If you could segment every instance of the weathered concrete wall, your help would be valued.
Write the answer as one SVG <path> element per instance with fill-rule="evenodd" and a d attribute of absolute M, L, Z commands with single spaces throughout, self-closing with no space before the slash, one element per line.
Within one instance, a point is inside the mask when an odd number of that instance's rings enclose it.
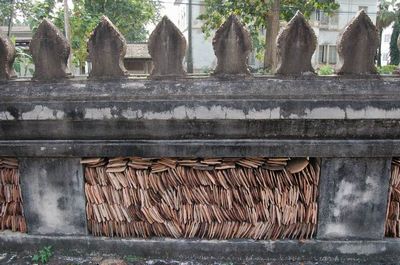
<path fill-rule="evenodd" d="M 386 216 L 391 163 L 391 158 L 386 159 L 348 158 L 333 158 L 329 159 L 324 159 L 321 170 L 319 210 L 318 231 L 318 238 L 323 239 L 383 239 Z"/>
<path fill-rule="evenodd" d="M 286 79 L 262 77 L 242 80 L 194 79 L 190 78 L 172 81 L 139 80 L 99 81 L 75 80 L 49 83 L 37 82 L 14 82 L 0 83 L 0 156 L 20 157 L 26 214 L 30 235 L 20 237 L 15 235 L 0 235 L 0 245 L 10 249 L 19 247 L 23 244 L 35 246 L 39 243 L 60 245 L 69 244 L 76 250 L 93 248 L 124 252 L 133 250 L 138 255 L 172 257 L 195 256 L 200 258 L 206 256 L 228 260 L 258 260 L 261 264 L 265 261 L 295 261 L 310 260 L 332 264 L 344 258 L 343 264 L 359 263 L 370 264 L 397 263 L 399 241 L 383 238 L 389 183 L 391 157 L 400 156 L 400 78 L 381 78 L 358 79 L 333 77 L 323 78 Z M 279 242 L 170 240 L 157 239 L 145 240 L 105 240 L 74 236 L 86 234 L 82 168 L 78 160 L 82 157 L 114 157 L 118 156 L 167 157 L 308 157 L 322 158 L 323 167 L 321 173 L 318 239 L 304 243 L 285 241 Z M 70 235 L 75 237 L 52 237 L 57 234 Z M 41 213 L 43 206 L 50 215 Z"/>
<path fill-rule="evenodd" d="M 353 79 L 334 77 L 321 77 L 309 79 L 284 79 L 259 77 L 242 80 L 195 79 L 186 79 L 171 81 L 128 80 L 101 82 L 81 80 L 67 81 L 56 83 L 12 82 L 0 84 L 0 97 L 2 104 L 0 110 L 1 121 L 56 120 L 183 120 L 232 120 L 317 119 L 395 119 L 400 117 L 399 96 L 398 89 L 400 82 L 399 78 Z"/>
<path fill-rule="evenodd" d="M 199 156 L 286 156 L 341 157 L 383 157 L 400 156 L 399 140 L 400 108 L 400 78 L 383 78 L 305 77 L 300 79 L 268 77 L 254 77 L 242 80 L 230 80 L 191 78 L 165 81 L 128 79 L 109 81 L 70 80 L 50 83 L 18 81 L 0 83 L 0 155 L 57 157 L 110 156 L 129 155 L 154 156 L 190 156 L 194 153 Z"/>
<path fill-rule="evenodd" d="M 85 200 L 83 190 L 83 184 L 84 182 L 82 169 L 79 159 L 24 158 L 20 160 L 20 170 L 24 202 L 25 213 L 28 226 L 28 230 L 29 234 L 55 235 L 59 234 L 64 235 L 83 235 L 87 234 L 85 212 Z"/>

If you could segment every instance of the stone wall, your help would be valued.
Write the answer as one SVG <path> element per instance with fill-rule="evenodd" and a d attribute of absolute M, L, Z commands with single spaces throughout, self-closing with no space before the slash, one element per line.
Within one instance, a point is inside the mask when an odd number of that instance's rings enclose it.
<path fill-rule="evenodd" d="M 94 247 L 109 252 L 125 249 L 129 253 L 152 257 L 189 255 L 203 259 L 204 255 L 218 259 L 233 259 L 234 255 L 220 249 L 228 246 L 220 242 L 215 253 L 215 241 L 184 240 L 170 241 L 150 237 L 144 241 L 110 241 L 105 249 L 96 238 L 89 235 L 85 203 L 84 172 L 80 159 L 90 157 L 142 157 L 153 158 L 170 157 L 174 158 L 273 157 L 313 157 L 321 160 L 317 227 L 314 239 L 299 243 L 285 240 L 272 243 L 265 241 L 229 241 L 229 249 L 241 249 L 242 257 L 246 259 L 258 257 L 273 260 L 309 259 L 321 262 L 339 257 L 349 262 L 356 252 L 358 259 L 370 264 L 379 263 L 384 255 L 386 262 L 394 258 L 399 241 L 385 237 L 392 158 L 400 156 L 399 126 L 400 114 L 399 79 L 395 78 L 290 78 L 261 77 L 243 80 L 185 79 L 172 81 L 144 80 L 91 81 L 77 80 L 50 82 L 12 81 L 0 84 L 1 112 L 6 113 L 0 121 L 0 156 L 17 157 L 21 164 L 21 178 L 28 232 L 27 236 L 0 235 L 3 248 L 16 249 L 22 244 L 70 244 L 70 251 L 87 251 Z M 266 243 L 270 250 L 265 252 L 260 250 Z M 267 109 L 275 109 L 278 114 L 270 113 Z M 291 254 L 284 250 L 290 246 Z M 137 111 L 140 115 L 128 114 Z"/>
<path fill-rule="evenodd" d="M 125 39 L 107 18 L 103 18 L 89 40 L 89 50 L 94 67 L 88 79 L 71 78 L 66 65 L 70 47 L 57 28 L 47 20 L 41 24 L 32 41 L 31 50 L 36 67 L 34 80 L 13 80 L 12 63 L 16 53 L 10 42 L 1 37 L 0 50 L 0 157 L 14 157 L 20 161 L 20 177 L 28 234 L 4 233 L 0 234 L 0 247 L 11 250 L 29 249 L 43 243 L 66 248 L 71 252 L 90 251 L 95 248 L 106 253 L 120 252 L 146 257 L 167 257 L 171 258 L 194 257 L 201 260 L 252 261 L 262 263 L 266 261 L 314 261 L 334 264 L 338 259 L 344 263 L 389 264 L 398 262 L 399 240 L 385 237 L 385 227 L 395 227 L 390 222 L 396 219 L 395 182 L 390 180 L 392 157 L 400 157 L 400 78 L 395 76 L 385 77 L 378 76 L 373 63 L 377 42 L 377 32 L 367 15 L 362 10 L 346 29 L 340 41 L 339 53 L 343 62 L 336 76 L 317 77 L 309 62 L 315 46 L 315 36 L 302 14 L 298 13 L 280 35 L 278 41 L 280 67 L 276 76 L 251 76 L 246 64 L 251 45 L 248 33 L 237 17 L 231 16 L 216 33 L 214 47 L 218 62 L 214 75 L 207 77 L 187 77 L 182 65 L 186 44 L 184 37 L 166 17 L 162 20 L 150 38 L 149 48 L 155 67 L 148 79 L 129 77 L 121 62 L 125 51 Z M 169 239 L 160 238 L 113 240 L 89 236 L 88 226 L 93 233 L 93 217 L 86 203 L 101 203 L 101 199 L 88 195 L 88 177 L 80 159 L 127 157 L 135 156 L 159 161 L 163 158 L 217 159 L 230 158 L 242 159 L 313 158 L 321 165 L 318 197 L 313 191 L 313 202 L 318 204 L 318 219 L 313 221 L 312 239 L 304 241 L 229 240 Z M 145 235 L 175 235 L 171 233 L 149 233 Z M 389 228 L 390 234 L 396 235 L 393 228 Z M 248 190 L 260 190 L 261 185 Z M 277 238 L 265 236 L 260 239 Z"/>

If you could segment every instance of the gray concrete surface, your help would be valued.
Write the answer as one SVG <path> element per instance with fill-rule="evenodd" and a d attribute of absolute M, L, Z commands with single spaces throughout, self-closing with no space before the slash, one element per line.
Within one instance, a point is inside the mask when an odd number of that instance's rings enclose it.
<path fill-rule="evenodd" d="M 329 159 L 323 159 L 321 171 L 319 206 L 318 231 L 317 235 L 319 239 L 383 239 L 385 231 L 384 227 L 386 219 L 387 206 L 391 165 L 391 159 L 377 158 L 372 159 L 364 158 L 331 158 Z"/>
<path fill-rule="evenodd" d="M 20 252 L 22 247 L 25 251 L 34 252 L 43 246 L 51 246 L 64 256 L 89 256 L 94 250 L 102 255 L 131 256 L 139 259 L 179 261 L 186 262 L 190 261 L 202 264 L 296 264 L 347 264 L 366 264 L 370 265 L 387 264 L 400 264 L 398 253 L 400 246 L 400 240 L 358 241 L 307 241 L 303 242 L 293 241 L 259 241 L 245 240 L 223 241 L 189 240 L 157 239 L 140 240 L 136 239 L 111 239 L 87 237 L 57 237 L 41 236 L 9 235 L 0 234 L 0 247 L 3 251 Z"/>
<path fill-rule="evenodd" d="M 92 156 L 136 155 L 203 156 L 239 156 L 243 155 L 332 157 L 339 156 L 362 157 L 388 157 L 400 155 L 400 149 L 396 142 L 400 137 L 400 78 L 311 77 L 293 78 L 282 78 L 265 76 L 238 80 L 210 78 L 186 78 L 168 81 L 135 79 L 99 81 L 74 79 L 58 82 L 13 81 L 0 83 L 0 155 L 56 157 L 71 156 L 77 157 Z"/>
<path fill-rule="evenodd" d="M 387 139 L 383 140 L 265 140 L 248 139 L 244 140 L 127 140 L 48 140 L 0 141 L 0 152 L 2 156 L 29 157 L 107 157 L 129 156 L 156 157 L 255 157 L 259 156 L 266 157 L 314 157 L 318 158 L 327 157 L 395 157 L 400 156 L 400 140 Z"/>
<path fill-rule="evenodd" d="M 25 81 L 0 82 L 0 156 L 13 156 L 21 159 L 21 175 L 25 210 L 28 222 L 29 235 L 0 234 L 0 249 L 14 252 L 21 249 L 34 250 L 39 246 L 51 245 L 66 252 L 65 255 L 81 255 L 95 250 L 105 254 L 134 255 L 148 259 L 179 260 L 188 261 L 258 264 L 318 263 L 323 264 L 398 264 L 399 240 L 383 239 L 383 226 L 385 215 L 391 157 L 400 156 L 400 78 L 373 78 L 365 79 L 330 77 L 277 78 L 261 77 L 236 80 L 189 78 L 172 81 L 142 80 L 123 80 L 105 81 L 71 80 L 51 83 Z M 294 241 L 214 241 L 155 239 L 140 240 L 85 237 L 86 232 L 82 169 L 79 163 L 79 158 L 88 156 L 102 157 L 129 156 L 162 157 L 241 157 L 254 156 L 277 157 L 286 156 L 323 158 L 318 237 L 330 240 Z M 344 227 L 347 234 L 332 232 L 329 226 Z"/>
<path fill-rule="evenodd" d="M 84 182 L 83 174 L 79 159 L 31 158 L 24 158 L 20 160 L 20 174 L 24 204 L 24 208 L 29 234 L 76 235 L 83 235 L 87 234 L 86 223 L 85 202 L 83 182 Z"/>

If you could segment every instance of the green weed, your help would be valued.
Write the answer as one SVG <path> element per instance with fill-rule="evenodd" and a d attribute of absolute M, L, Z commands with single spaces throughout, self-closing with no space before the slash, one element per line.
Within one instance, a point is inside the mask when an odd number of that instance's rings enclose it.
<path fill-rule="evenodd" d="M 52 246 L 46 246 L 38 251 L 32 258 L 32 262 L 44 264 L 48 264 L 47 263 L 53 255 L 53 253 Z"/>

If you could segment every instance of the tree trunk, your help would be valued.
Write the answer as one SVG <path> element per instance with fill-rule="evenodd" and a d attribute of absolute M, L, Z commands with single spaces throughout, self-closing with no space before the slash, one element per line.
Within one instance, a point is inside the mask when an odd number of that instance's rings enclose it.
<path fill-rule="evenodd" d="M 71 43 L 71 31 L 70 22 L 69 11 L 68 0 L 64 0 L 64 22 L 65 32 L 65 36 L 69 43 Z M 72 58 L 73 54 L 72 53 L 72 49 L 71 49 L 69 58 L 68 59 L 68 67 L 70 71 L 72 71 L 71 66 L 72 68 Z"/>
<path fill-rule="evenodd" d="M 280 0 L 274 0 L 270 10 L 266 16 L 266 44 L 264 58 L 264 69 L 273 72 L 276 70 L 277 64 L 277 53 L 276 40 L 279 32 L 280 22 Z"/>
<path fill-rule="evenodd" d="M 188 40 L 187 59 L 187 71 L 188 73 L 192 73 L 194 72 L 193 59 L 193 43 L 192 28 L 193 10 L 193 5 L 192 0 L 189 0 L 188 7 Z"/>
<path fill-rule="evenodd" d="M 379 45 L 377 52 L 377 56 L 376 60 L 377 62 L 377 66 L 380 67 L 382 66 L 382 60 L 381 62 L 382 56 L 382 40 L 383 34 L 383 30 L 381 27 L 378 29 L 380 38 Z"/>
<path fill-rule="evenodd" d="M 10 4 L 11 6 L 9 19 L 8 24 L 7 36 L 10 37 L 11 35 L 12 25 L 14 14 L 14 4 L 15 6 L 14 0 L 10 0 Z"/>
<path fill-rule="evenodd" d="M 380 9 L 377 14 L 376 25 L 377 31 L 378 29 L 379 37 L 379 45 L 376 56 L 376 62 L 378 67 L 381 67 L 381 63 L 382 51 L 381 46 L 382 48 L 382 41 L 383 31 L 383 27 L 382 22 L 380 18 L 380 11 L 381 13 Z"/>

